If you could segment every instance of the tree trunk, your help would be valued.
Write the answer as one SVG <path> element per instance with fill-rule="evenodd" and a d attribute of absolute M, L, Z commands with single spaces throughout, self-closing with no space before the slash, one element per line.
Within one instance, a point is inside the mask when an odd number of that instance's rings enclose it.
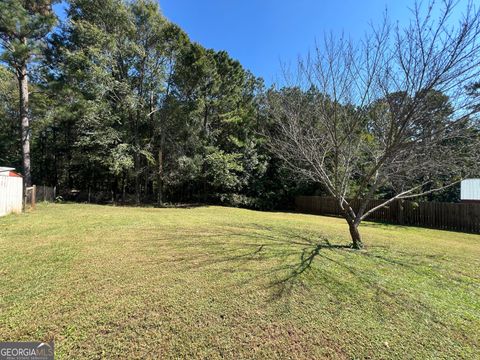
<path fill-rule="evenodd" d="M 134 129 L 134 142 L 135 146 L 134 163 L 135 188 L 135 204 L 138 205 L 140 204 L 140 191 L 141 193 L 140 184 L 140 165 L 139 142 L 139 137 L 138 120 L 138 116 L 134 117 L 130 112 L 130 118 L 133 123 Z"/>
<path fill-rule="evenodd" d="M 136 152 L 134 157 L 134 161 L 135 165 L 134 164 L 135 174 L 135 204 L 138 205 L 140 204 L 140 162 L 138 152 Z"/>
<path fill-rule="evenodd" d="M 358 229 L 358 224 L 353 223 L 349 223 L 349 229 L 352 240 L 352 247 L 357 250 L 359 250 L 363 248 L 363 244 L 360 233 Z"/>
<path fill-rule="evenodd" d="M 125 205 L 126 196 L 126 172 L 124 171 L 122 175 L 122 204 Z"/>
<path fill-rule="evenodd" d="M 19 87 L 20 99 L 20 107 L 21 133 L 22 145 L 23 167 L 23 172 L 25 184 L 26 188 L 32 186 L 31 171 L 30 148 L 30 136 L 29 103 L 28 77 L 27 72 L 27 68 L 26 64 L 23 64 L 18 74 Z"/>
<path fill-rule="evenodd" d="M 159 151 L 158 154 L 158 176 L 157 180 L 158 184 L 157 183 L 158 189 L 158 195 L 157 200 L 158 206 L 163 206 L 163 182 L 164 178 L 163 159 L 163 147 L 164 149 L 163 133 L 161 136 L 162 138 Z"/>
<path fill-rule="evenodd" d="M 360 233 L 358 227 L 360 223 L 360 219 L 361 215 L 355 213 L 350 204 L 346 203 L 346 206 L 341 207 L 343 203 L 339 202 L 339 206 L 343 209 L 343 215 L 345 219 L 349 226 L 349 229 L 352 241 L 352 248 L 359 250 L 363 248 L 363 244 Z"/>

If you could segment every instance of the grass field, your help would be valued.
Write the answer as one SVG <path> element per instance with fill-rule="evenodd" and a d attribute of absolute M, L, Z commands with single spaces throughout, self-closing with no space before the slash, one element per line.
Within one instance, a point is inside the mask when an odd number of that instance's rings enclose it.
<path fill-rule="evenodd" d="M 201 207 L 186 209 L 128 208 L 74 204 L 40 205 L 36 211 L 22 215 L 11 215 L 0 219 L 0 341 L 37 340 L 55 340 L 57 359 L 107 358 L 165 358 L 242 359 L 246 358 L 421 359 L 480 359 L 480 235 L 366 223 L 361 228 L 367 248 L 359 253 L 348 249 L 348 229 L 342 219 L 297 214 L 258 212 L 224 207 Z"/>

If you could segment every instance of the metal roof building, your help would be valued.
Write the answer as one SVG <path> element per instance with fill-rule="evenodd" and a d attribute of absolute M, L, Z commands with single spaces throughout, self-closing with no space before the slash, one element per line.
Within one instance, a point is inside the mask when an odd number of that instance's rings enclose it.
<path fill-rule="evenodd" d="M 0 176 L 6 176 L 20 177 L 22 176 L 15 172 L 15 168 L 7 167 L 0 167 Z"/>
<path fill-rule="evenodd" d="M 0 216 L 6 215 L 12 212 L 18 213 L 22 211 L 23 201 L 23 178 L 19 174 L 15 172 L 13 168 L 0 167 Z"/>
<path fill-rule="evenodd" d="M 480 202 L 480 179 L 466 179 L 461 181 L 461 191 L 460 198 L 462 202 Z"/>

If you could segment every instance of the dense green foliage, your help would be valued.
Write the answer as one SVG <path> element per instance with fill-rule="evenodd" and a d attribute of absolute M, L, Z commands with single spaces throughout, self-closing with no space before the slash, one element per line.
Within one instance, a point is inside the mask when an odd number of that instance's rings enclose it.
<path fill-rule="evenodd" d="M 51 31 L 54 21 L 51 10 L 52 1 L 35 2 L 11 0 L 1 3 L 0 34 L 14 45 L 13 49 L 3 48 L 0 70 L 0 165 L 12 166 L 24 171 L 22 163 L 22 144 L 16 64 L 20 61 L 28 66 L 30 102 L 28 113 L 31 121 L 32 175 L 34 184 L 56 185 L 62 194 L 68 197 L 73 189 L 80 190 L 76 199 L 103 202 L 156 203 L 160 205 L 166 202 L 213 202 L 260 208 L 273 208 L 290 204 L 292 195 L 322 193 L 322 188 L 318 184 L 291 172 L 267 145 L 263 136 L 271 127 L 268 106 L 273 97 L 295 96 L 301 94 L 304 107 L 314 107 L 314 102 L 324 96 L 314 89 L 306 91 L 295 88 L 266 91 L 262 79 L 253 75 L 225 52 L 207 49 L 191 41 L 181 29 L 164 18 L 156 0 L 107 0 L 100 2 L 85 0 L 71 0 L 67 2 L 67 17 Z M 432 100 L 432 115 L 435 121 L 448 121 L 449 101 L 445 95 L 437 94 Z M 398 190 L 398 184 L 392 183 L 378 191 L 378 196 L 388 196 Z M 441 200 L 456 200 L 458 189 L 453 187 L 450 192 L 442 195 Z M 379 100 L 367 110 L 381 112 L 383 100 Z M 365 127 L 365 139 L 375 142 L 375 134 Z M 423 180 L 414 174 L 398 174 L 414 182 Z M 366 110 L 347 105 L 345 113 Z M 23 46 L 17 39 L 30 39 Z M 472 96 L 478 96 L 476 88 L 472 86 Z M 367 165 L 369 159 L 366 153 L 362 161 Z M 14 32 L 15 26 L 22 30 L 21 35 Z"/>
<path fill-rule="evenodd" d="M 31 119 L 29 78 L 34 74 L 33 67 L 39 64 L 43 54 L 47 36 L 56 22 L 56 18 L 51 7 L 57 0 L 5 0 L 0 3 L 0 55 L 0 61 L 5 63 L 14 74 L 18 83 L 18 108 L 20 123 L 22 163 L 24 181 L 27 186 L 32 185 L 31 168 L 31 157 L 30 144 L 31 132 L 30 123 Z"/>
<path fill-rule="evenodd" d="M 84 0 L 68 1 L 68 17 L 47 37 L 48 47 L 42 49 L 42 67 L 30 67 L 31 90 L 32 139 L 33 179 L 36 184 L 57 185 L 67 197 L 71 189 L 83 190 L 79 196 L 84 201 L 88 195 L 92 201 L 155 202 L 162 205 L 165 201 L 214 201 L 254 207 L 274 207 L 282 203 L 297 185 L 267 150 L 258 134 L 260 124 L 265 122 L 262 80 L 254 76 L 226 53 L 210 50 L 190 41 L 183 31 L 163 17 L 155 0 L 141 0 L 132 2 L 109 0 L 100 3 Z M 1 163 L 22 169 L 18 127 L 18 99 L 8 71 L 12 67 L 6 62 L 7 68 L 0 68 L 0 95 L 3 99 L 0 117 L 1 137 Z"/>
<path fill-rule="evenodd" d="M 16 82 L 13 74 L 7 71 L 5 67 L 0 67 L 0 164 L 8 164 L 21 165 L 16 162 L 21 159 L 21 153 L 20 138 L 18 135 L 18 100 Z"/>

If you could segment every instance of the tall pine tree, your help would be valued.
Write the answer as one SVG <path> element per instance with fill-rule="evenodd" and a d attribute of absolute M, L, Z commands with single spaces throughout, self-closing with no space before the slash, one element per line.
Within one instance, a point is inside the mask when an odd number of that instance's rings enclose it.
<path fill-rule="evenodd" d="M 42 43 L 55 23 L 56 18 L 52 10 L 52 4 L 56 1 L 48 0 L 3 0 L 0 4 L 0 40 L 3 51 L 0 58 L 13 70 L 18 80 L 19 92 L 19 113 L 21 125 L 21 135 L 24 179 L 26 187 L 32 184 L 31 172 L 30 139 L 29 83 L 29 73 L 31 65 L 42 51 Z"/>

